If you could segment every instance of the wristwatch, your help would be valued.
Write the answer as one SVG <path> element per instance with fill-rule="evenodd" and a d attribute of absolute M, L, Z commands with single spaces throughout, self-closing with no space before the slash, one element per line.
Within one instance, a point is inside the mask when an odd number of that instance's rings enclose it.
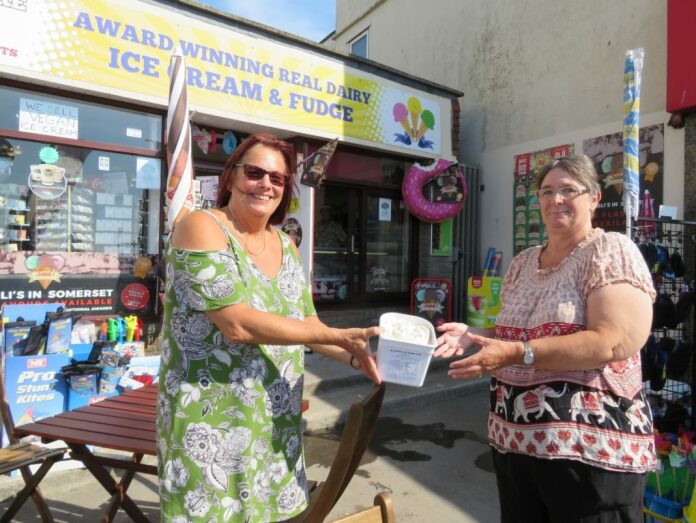
<path fill-rule="evenodd" d="M 523 357 L 523 361 L 525 365 L 529 366 L 533 365 L 535 360 L 535 356 L 532 347 L 528 341 L 524 341 L 523 344 L 524 352 Z"/>

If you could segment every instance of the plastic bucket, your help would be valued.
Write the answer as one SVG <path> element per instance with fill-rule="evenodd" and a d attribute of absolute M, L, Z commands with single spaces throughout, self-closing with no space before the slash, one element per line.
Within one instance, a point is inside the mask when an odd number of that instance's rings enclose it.
<path fill-rule="evenodd" d="M 689 500 L 681 501 L 673 501 L 656 495 L 647 489 L 644 494 L 644 507 L 650 512 L 670 520 L 682 521 L 681 518 L 683 514 L 683 508 L 689 504 Z M 652 517 L 648 515 L 645 521 L 659 523 L 664 523 L 664 520 Z"/>

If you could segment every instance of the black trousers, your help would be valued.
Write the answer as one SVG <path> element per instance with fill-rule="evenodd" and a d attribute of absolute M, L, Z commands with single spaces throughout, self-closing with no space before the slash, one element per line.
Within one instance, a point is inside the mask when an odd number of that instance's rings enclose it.
<path fill-rule="evenodd" d="M 498 485 L 502 523 L 639 523 L 643 521 L 642 505 L 646 478 L 644 474 L 628 473 L 609 471 L 571 460 L 560 459 L 552 460 L 511 453 L 502 453 L 492 450 Z"/>

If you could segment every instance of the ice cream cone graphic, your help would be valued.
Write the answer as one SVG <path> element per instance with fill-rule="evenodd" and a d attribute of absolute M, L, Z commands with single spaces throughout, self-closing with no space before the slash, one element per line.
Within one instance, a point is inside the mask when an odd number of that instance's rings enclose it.
<path fill-rule="evenodd" d="M 424 135 L 427 129 L 433 130 L 435 121 L 434 116 L 430 110 L 426 110 L 421 113 L 420 117 L 421 121 L 420 126 L 414 138 L 416 142 Z"/>
<path fill-rule="evenodd" d="M 407 107 L 410 114 L 411 120 L 411 136 L 415 139 L 417 132 L 420 115 L 422 108 L 420 101 L 415 97 L 410 97 L 407 101 Z"/>
<path fill-rule="evenodd" d="M 28 282 L 38 282 L 44 290 L 54 282 L 60 282 L 61 275 L 60 271 L 66 262 L 62 257 L 55 255 L 44 254 L 40 256 L 33 256 L 27 259 L 26 265 L 29 270 L 28 277 Z"/>
<path fill-rule="evenodd" d="M 408 135 L 412 137 L 411 128 L 409 124 L 408 117 L 408 112 L 405 105 L 402 103 L 396 103 L 393 108 L 393 114 L 395 122 L 399 122 L 402 126 L 406 133 Z"/>

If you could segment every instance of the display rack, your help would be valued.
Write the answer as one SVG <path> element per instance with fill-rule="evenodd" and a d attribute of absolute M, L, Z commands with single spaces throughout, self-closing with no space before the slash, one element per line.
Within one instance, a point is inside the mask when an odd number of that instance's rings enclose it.
<path fill-rule="evenodd" d="M 696 429 L 696 397 L 692 389 L 696 383 L 696 366 L 693 361 L 694 337 L 694 326 L 696 322 L 696 308 L 693 303 L 696 292 L 695 279 L 696 222 L 640 218 L 631 229 L 632 238 L 638 245 L 651 271 L 657 296 L 653 309 L 653 322 L 649 339 L 641 352 L 643 371 L 644 387 L 653 415 L 656 429 L 665 432 L 677 432 L 680 427 Z"/>
<path fill-rule="evenodd" d="M 27 203 L 28 187 L 24 185 L 6 183 L 0 185 L 0 250 L 5 251 L 18 251 L 26 249 L 25 245 L 32 241 L 31 233 L 28 214 L 29 210 Z"/>

